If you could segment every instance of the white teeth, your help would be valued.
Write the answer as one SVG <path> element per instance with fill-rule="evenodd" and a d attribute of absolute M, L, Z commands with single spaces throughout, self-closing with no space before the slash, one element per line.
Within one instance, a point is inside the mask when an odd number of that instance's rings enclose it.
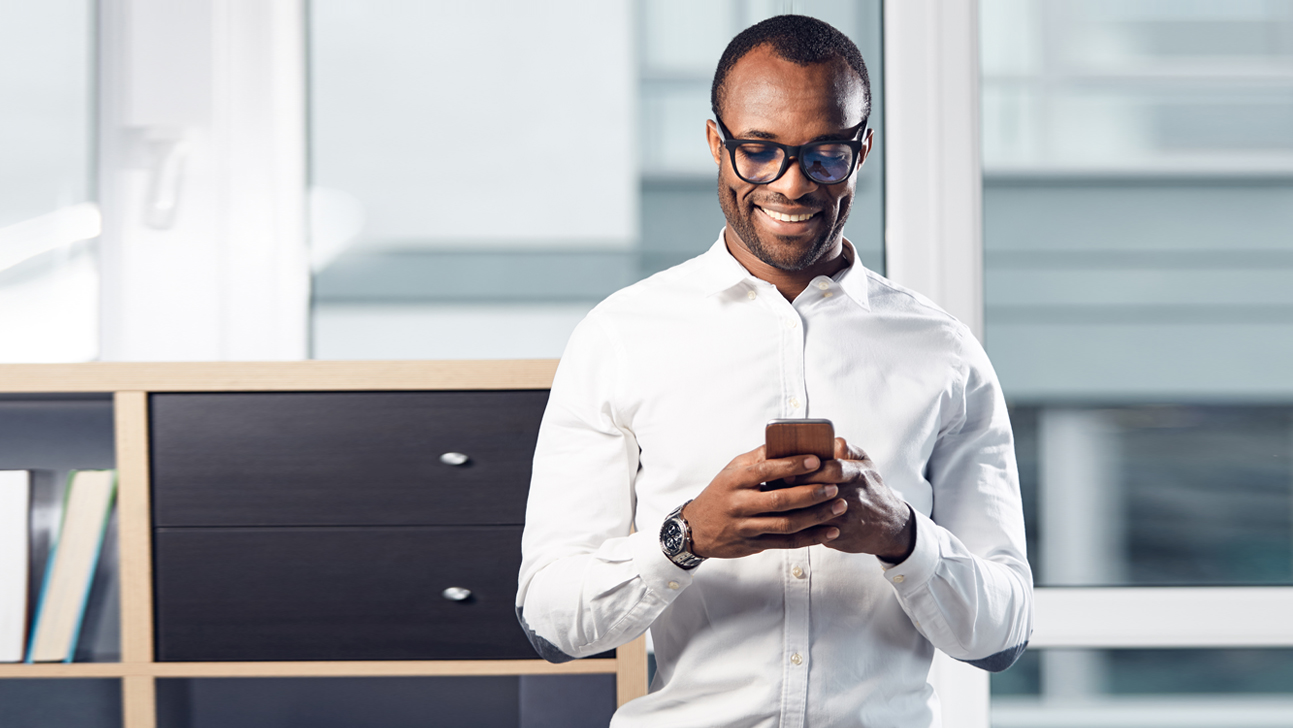
<path fill-rule="evenodd" d="M 759 209 L 772 218 L 784 222 L 798 222 L 808 220 L 817 214 L 816 212 L 805 214 L 795 215 L 785 214 L 759 207 Z"/>

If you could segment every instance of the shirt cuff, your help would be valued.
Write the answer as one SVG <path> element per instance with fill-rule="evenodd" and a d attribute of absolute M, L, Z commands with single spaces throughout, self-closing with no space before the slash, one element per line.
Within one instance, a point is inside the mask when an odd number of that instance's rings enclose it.
<path fill-rule="evenodd" d="M 912 512 L 916 519 L 916 542 L 912 552 L 905 561 L 892 565 L 884 565 L 885 577 L 900 594 L 906 594 L 921 588 L 932 579 L 940 559 L 940 553 L 937 527 L 931 519 L 913 508 Z"/>
<path fill-rule="evenodd" d="M 653 532 L 639 531 L 629 536 L 635 566 L 641 578 L 648 588 L 670 600 L 693 582 L 695 569 L 687 570 L 680 567 L 667 558 L 660 547 L 658 528 Z"/>

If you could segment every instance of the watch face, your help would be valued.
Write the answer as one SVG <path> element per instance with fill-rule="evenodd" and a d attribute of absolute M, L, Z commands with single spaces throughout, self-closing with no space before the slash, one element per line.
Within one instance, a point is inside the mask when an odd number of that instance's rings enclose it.
<path fill-rule="evenodd" d="M 664 525 L 661 532 L 661 542 L 665 550 L 671 555 L 679 553 L 683 547 L 683 533 L 681 525 L 675 520 L 669 520 Z"/>

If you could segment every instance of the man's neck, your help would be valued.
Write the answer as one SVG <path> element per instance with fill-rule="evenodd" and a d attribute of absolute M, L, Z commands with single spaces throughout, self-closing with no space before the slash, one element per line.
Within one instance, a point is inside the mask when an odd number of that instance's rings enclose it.
<path fill-rule="evenodd" d="M 811 281 L 818 276 L 832 276 L 850 265 L 851 259 L 849 251 L 850 245 L 841 237 L 829 252 L 812 265 L 802 271 L 786 271 L 768 264 L 751 253 L 729 228 L 725 228 L 724 241 L 730 254 L 755 277 L 773 284 L 787 300 L 793 302 L 797 296 L 805 290 Z"/>

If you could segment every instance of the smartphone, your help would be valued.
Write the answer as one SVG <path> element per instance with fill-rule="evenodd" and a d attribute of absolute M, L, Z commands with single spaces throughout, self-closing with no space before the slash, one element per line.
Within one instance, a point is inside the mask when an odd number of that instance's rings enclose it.
<path fill-rule="evenodd" d="M 825 419 L 776 419 L 767 423 L 765 430 L 765 458 L 775 459 L 801 455 L 817 455 L 822 461 L 834 459 L 834 433 L 832 421 Z M 776 480 L 765 483 L 765 489 L 785 488 L 789 485 L 782 480 Z"/>

